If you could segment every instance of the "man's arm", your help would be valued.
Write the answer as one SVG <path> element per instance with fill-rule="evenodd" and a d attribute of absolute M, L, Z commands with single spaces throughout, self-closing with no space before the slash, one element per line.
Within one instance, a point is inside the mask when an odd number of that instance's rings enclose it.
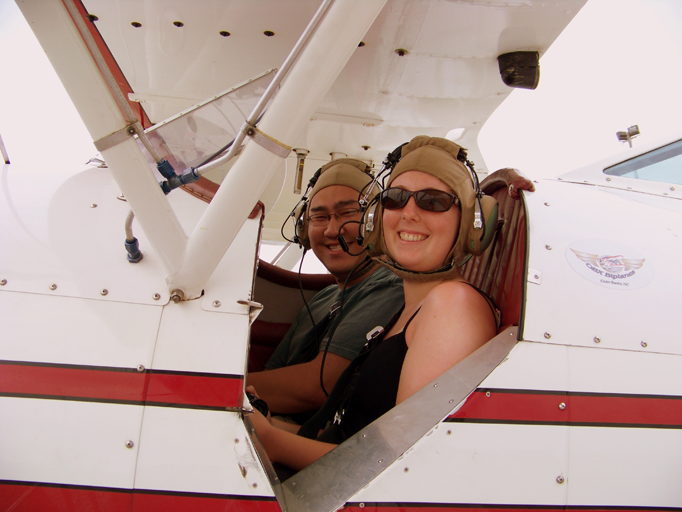
<path fill-rule="evenodd" d="M 320 369 L 324 353 L 320 352 L 314 359 L 309 362 L 268 370 L 250 373 L 247 377 L 247 385 L 253 385 L 261 398 L 266 401 L 271 411 L 276 414 L 290 414 L 318 409 L 324 402 L 326 398 L 320 384 Z M 332 353 L 327 353 L 324 366 L 324 382 L 326 390 L 329 394 L 340 375 L 349 364 L 349 360 Z"/>

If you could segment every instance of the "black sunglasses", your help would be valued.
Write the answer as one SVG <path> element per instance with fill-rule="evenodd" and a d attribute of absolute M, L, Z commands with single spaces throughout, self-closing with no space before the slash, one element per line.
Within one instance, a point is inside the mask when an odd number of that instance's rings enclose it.
<path fill-rule="evenodd" d="M 444 191 L 432 189 L 428 189 L 416 191 L 410 191 L 395 187 L 391 187 L 381 192 L 380 199 L 382 207 L 388 210 L 402 209 L 413 196 L 418 207 L 424 210 L 432 212 L 444 212 L 450 209 L 454 205 L 459 205 L 459 199 L 454 195 Z"/>

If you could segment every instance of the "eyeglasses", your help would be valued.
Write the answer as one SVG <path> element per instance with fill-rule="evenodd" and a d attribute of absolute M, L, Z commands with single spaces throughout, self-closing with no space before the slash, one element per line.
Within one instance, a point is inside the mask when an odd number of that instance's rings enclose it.
<path fill-rule="evenodd" d="M 454 205 L 459 206 L 459 200 L 455 195 L 444 191 L 432 189 L 428 189 L 416 191 L 410 191 L 395 187 L 382 191 L 380 198 L 382 207 L 388 210 L 394 210 L 404 208 L 411 197 L 414 197 L 415 202 L 418 207 L 424 210 L 432 212 L 444 212 L 450 209 Z"/>
<path fill-rule="evenodd" d="M 310 224 L 316 226 L 323 226 L 328 224 L 333 216 L 336 221 L 344 222 L 352 220 L 357 220 L 360 209 L 358 208 L 349 208 L 327 214 L 315 214 L 308 217 Z"/>

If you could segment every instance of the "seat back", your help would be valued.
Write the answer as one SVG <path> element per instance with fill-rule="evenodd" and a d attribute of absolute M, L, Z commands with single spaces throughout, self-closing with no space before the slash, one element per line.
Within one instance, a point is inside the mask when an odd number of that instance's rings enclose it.
<path fill-rule="evenodd" d="M 307 300 L 321 289 L 336 282 L 331 274 L 303 274 L 283 269 L 260 259 L 257 272 L 254 289 L 254 300 L 264 305 L 263 311 L 251 326 L 248 371 L 255 371 L 262 370 L 266 362 L 288 329 L 296 315 L 304 306 L 301 294 L 301 287 Z"/>
<path fill-rule="evenodd" d="M 524 286 L 526 271 L 526 222 L 525 207 L 522 198 L 517 200 L 510 197 L 508 190 L 509 182 L 504 174 L 493 173 L 480 183 L 484 192 L 498 200 L 498 227 L 494 239 L 488 248 L 480 255 L 473 258 L 465 265 L 464 278 L 490 295 L 501 310 L 501 328 L 521 324 L 524 299 Z"/>

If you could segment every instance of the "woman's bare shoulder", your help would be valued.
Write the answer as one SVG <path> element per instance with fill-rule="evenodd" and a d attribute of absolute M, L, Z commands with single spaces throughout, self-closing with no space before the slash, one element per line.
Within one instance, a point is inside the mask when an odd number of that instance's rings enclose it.
<path fill-rule="evenodd" d="M 488 303 L 479 291 L 464 281 L 450 280 L 439 284 L 430 291 L 424 300 L 423 307 L 427 309 L 441 309 L 451 307 L 465 308 L 466 309 L 471 308 L 476 309 L 482 307 L 489 308 Z"/>
<path fill-rule="evenodd" d="M 467 335 L 480 332 L 486 336 L 494 334 L 495 328 L 495 319 L 494 314 L 488 302 L 476 289 L 465 282 L 452 280 L 442 283 L 432 289 L 424 300 L 420 314 L 417 318 L 421 320 L 418 326 L 431 332 L 438 330 L 450 331 L 452 326 L 457 326 L 457 333 Z"/>

